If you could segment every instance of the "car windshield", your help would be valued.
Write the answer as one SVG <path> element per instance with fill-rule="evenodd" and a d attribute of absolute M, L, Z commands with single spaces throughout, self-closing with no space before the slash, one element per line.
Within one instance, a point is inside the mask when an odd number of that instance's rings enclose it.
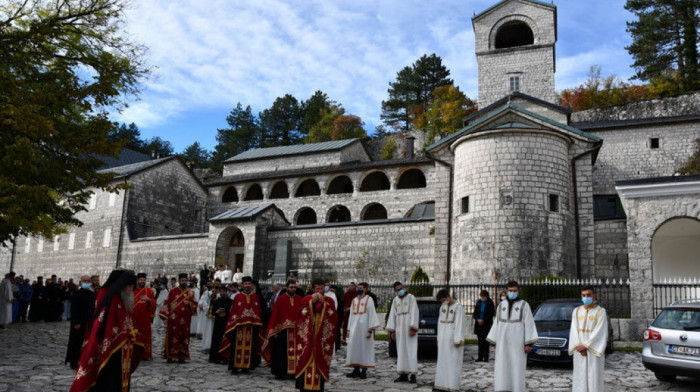
<path fill-rule="evenodd" d="M 665 329 L 682 330 L 690 331 L 691 330 L 700 331 L 700 309 L 690 308 L 667 308 L 662 311 L 652 324 L 652 326 Z"/>
<path fill-rule="evenodd" d="M 436 316 L 439 314 L 439 310 L 441 306 L 441 303 L 437 302 L 433 303 L 418 303 L 419 313 L 422 316 Z"/>
<path fill-rule="evenodd" d="M 577 303 L 544 303 L 537 309 L 534 315 L 534 321 L 571 321 L 573 310 L 580 305 Z"/>

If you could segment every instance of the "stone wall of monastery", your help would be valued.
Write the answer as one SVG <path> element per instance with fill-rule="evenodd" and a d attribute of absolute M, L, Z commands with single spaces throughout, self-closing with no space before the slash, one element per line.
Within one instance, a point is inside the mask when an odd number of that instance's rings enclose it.
<path fill-rule="evenodd" d="M 121 267 L 132 269 L 137 273 L 144 272 L 148 274 L 149 280 L 160 274 L 166 273 L 169 277 L 181 273 L 195 273 L 197 277 L 202 264 L 213 265 L 212 253 L 208 233 L 173 236 L 152 237 L 130 241 L 126 239 L 121 257 Z"/>
<path fill-rule="evenodd" d="M 616 279 L 618 282 L 621 278 L 624 281 L 629 278 L 629 265 L 627 243 L 627 236 L 626 221 L 623 219 L 613 219 L 611 220 L 600 220 L 595 222 L 595 267 L 594 272 L 591 276 L 598 278 Z"/>
<path fill-rule="evenodd" d="M 571 117 L 571 121 L 575 123 L 579 122 L 598 121 L 628 120 L 639 119 L 669 117 L 688 115 L 697 115 L 700 111 L 700 92 L 696 92 L 672 97 L 650 99 L 646 100 L 638 101 L 623 105 L 605 107 L 572 113 Z"/>

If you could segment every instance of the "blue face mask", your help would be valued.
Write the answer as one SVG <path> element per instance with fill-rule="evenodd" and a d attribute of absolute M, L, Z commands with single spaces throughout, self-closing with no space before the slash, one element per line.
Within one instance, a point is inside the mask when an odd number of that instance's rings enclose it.
<path fill-rule="evenodd" d="M 518 293 L 516 292 L 508 292 L 507 295 L 509 300 L 514 300 L 518 298 Z"/>
<path fill-rule="evenodd" d="M 328 292 L 330 291 L 330 287 L 328 286 L 324 286 L 324 292 Z"/>
<path fill-rule="evenodd" d="M 90 289 L 91 287 L 91 283 L 81 283 L 81 288 L 86 289 Z"/>
<path fill-rule="evenodd" d="M 402 289 L 398 291 L 397 294 L 397 295 L 401 297 L 405 295 L 406 293 L 407 292 L 403 289 Z"/>
<path fill-rule="evenodd" d="M 582 300 L 583 304 L 587 306 L 592 304 L 593 302 L 593 298 L 589 297 L 583 297 Z"/>
<path fill-rule="evenodd" d="M 360 296 L 362 296 L 364 294 L 364 290 L 360 289 L 357 290 L 357 295 Z"/>

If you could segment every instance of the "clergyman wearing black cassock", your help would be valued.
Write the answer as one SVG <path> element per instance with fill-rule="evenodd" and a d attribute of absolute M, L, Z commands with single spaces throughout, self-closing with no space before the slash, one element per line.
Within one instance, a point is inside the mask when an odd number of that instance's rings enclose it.
<path fill-rule="evenodd" d="M 232 300 L 227 294 L 226 288 L 224 287 L 219 290 L 219 294 L 210 306 L 210 311 L 214 316 L 214 325 L 212 333 L 211 344 L 209 354 L 209 361 L 216 363 L 227 363 L 227 359 L 219 354 L 219 350 L 227 324 L 228 318 L 228 313 L 231 308 Z"/>
<path fill-rule="evenodd" d="M 95 293 L 90 289 L 80 288 L 71 298 L 71 311 L 70 330 L 66 358 L 65 362 L 70 364 L 71 369 L 77 369 L 77 365 L 79 360 L 85 332 L 88 324 L 92 319 L 92 314 L 94 310 L 95 300 Z"/>

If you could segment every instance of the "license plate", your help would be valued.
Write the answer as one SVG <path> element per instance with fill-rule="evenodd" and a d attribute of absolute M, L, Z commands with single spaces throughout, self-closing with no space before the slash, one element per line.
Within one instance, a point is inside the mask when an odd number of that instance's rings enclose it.
<path fill-rule="evenodd" d="M 560 356 L 561 354 L 559 350 L 543 349 L 537 349 L 536 352 L 536 354 L 543 356 Z"/>
<path fill-rule="evenodd" d="M 673 345 L 669 345 L 668 348 L 668 352 L 672 354 L 676 354 L 692 356 L 696 356 L 700 357 L 700 348 L 696 347 L 678 346 Z"/>
<path fill-rule="evenodd" d="M 420 334 L 435 334 L 435 329 L 429 328 L 422 328 L 417 332 Z"/>

